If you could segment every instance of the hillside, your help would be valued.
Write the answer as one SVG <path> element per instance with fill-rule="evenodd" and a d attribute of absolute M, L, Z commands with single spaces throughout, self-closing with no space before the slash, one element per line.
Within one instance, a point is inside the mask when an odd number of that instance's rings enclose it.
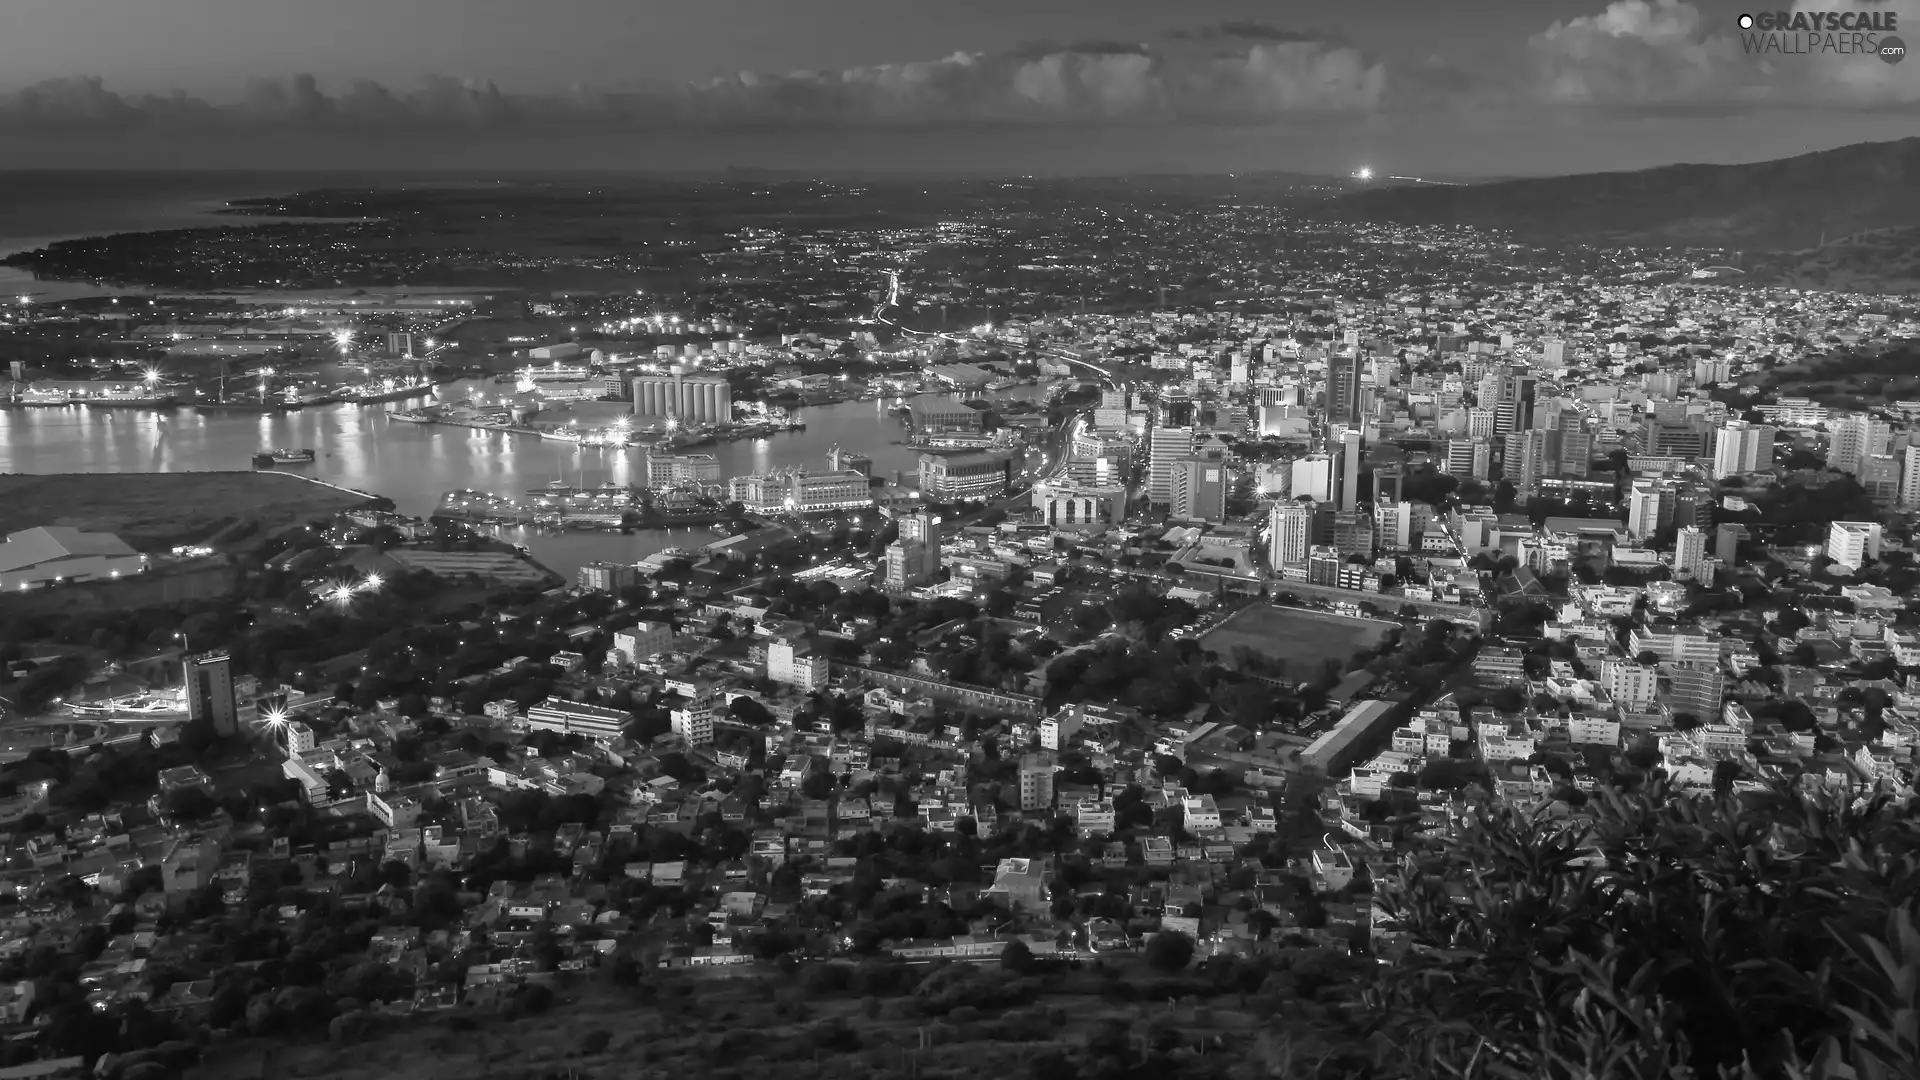
<path fill-rule="evenodd" d="M 1338 219 L 1387 221 L 1408 224 L 1460 224 L 1511 231 L 1528 240 L 1582 239 L 1780 251 L 1807 249 L 1864 232 L 1920 226 L 1920 137 L 1893 142 L 1860 144 L 1786 159 L 1739 165 L 1677 165 L 1639 171 L 1514 180 L 1464 186 L 1385 187 L 1331 199 L 1320 212 Z M 1905 260 L 1911 250 L 1888 251 L 1888 258 Z"/>

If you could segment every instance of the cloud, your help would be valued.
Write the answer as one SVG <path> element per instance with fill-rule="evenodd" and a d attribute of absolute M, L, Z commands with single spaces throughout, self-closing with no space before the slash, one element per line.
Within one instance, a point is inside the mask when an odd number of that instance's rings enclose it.
<path fill-rule="evenodd" d="M 998 53 L 956 53 L 945 58 L 825 71 L 751 72 L 695 83 L 576 88 L 561 94 L 514 94 L 487 83 L 432 77 L 410 90 L 361 81 L 336 91 L 310 75 L 255 80 L 237 103 L 216 103 L 180 94 L 168 97 L 119 94 L 98 78 L 58 79 L 0 96 L 0 131 L 155 128 L 437 129 L 588 126 L 633 129 L 721 129 L 776 125 L 791 129 L 905 125 L 1226 122 L 1260 122 L 1302 113 L 1361 112 L 1380 106 L 1387 86 L 1387 69 L 1350 46 L 1262 27 L 1238 26 L 1208 31 L 1206 47 L 1175 39 L 1157 45 L 1097 42 L 1063 46 L 1034 46 Z"/>
<path fill-rule="evenodd" d="M 1547 104 L 1608 107 L 1703 114 L 1763 106 L 1837 108 L 1888 106 L 1920 101 L 1920 79 L 1902 65 L 1886 65 L 1871 55 L 1815 52 L 1805 54 L 1748 52 L 1733 16 L 1712 20 L 1688 0 L 1616 0 L 1598 14 L 1557 22 L 1528 41 L 1522 93 Z M 1796 0 L 1794 11 L 1886 10 L 1884 5 L 1852 0 Z"/>

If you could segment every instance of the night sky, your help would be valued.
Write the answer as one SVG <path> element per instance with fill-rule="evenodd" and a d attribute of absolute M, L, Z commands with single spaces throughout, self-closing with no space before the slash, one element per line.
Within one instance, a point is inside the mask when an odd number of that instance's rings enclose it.
<path fill-rule="evenodd" d="M 1532 1 L 1406 0 L 438 0 L 0 0 L 0 167 L 706 169 L 728 165 L 812 169 L 1070 173 L 1266 169 L 1460 176 L 1631 168 L 1677 161 L 1746 161 L 1920 133 L 1920 61 L 1888 66 L 1872 56 L 1745 56 L 1735 22 L 1744 0 Z M 1899 11 L 1903 38 L 1920 42 L 1920 8 L 1850 2 L 1794 5 L 1799 9 Z"/>

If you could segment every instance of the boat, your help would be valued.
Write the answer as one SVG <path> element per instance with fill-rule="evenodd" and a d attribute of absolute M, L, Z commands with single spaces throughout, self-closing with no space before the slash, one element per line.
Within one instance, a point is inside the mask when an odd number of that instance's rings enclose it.
<path fill-rule="evenodd" d="M 432 381 L 421 381 L 412 384 L 384 391 L 374 391 L 362 390 L 358 393 L 349 391 L 342 394 L 341 399 L 346 402 L 367 405 L 399 400 L 431 393 L 433 389 Z"/>
<path fill-rule="evenodd" d="M 312 463 L 315 459 L 315 450 L 308 448 L 295 449 L 281 448 L 275 448 L 269 455 L 272 461 L 277 464 L 297 464 Z"/>
<path fill-rule="evenodd" d="M 236 401 L 196 402 L 194 407 L 197 412 L 219 414 L 223 413 L 242 414 L 282 414 L 294 407 L 282 402 Z"/>
<path fill-rule="evenodd" d="M 525 493 L 530 496 L 541 497 L 563 497 L 572 495 L 575 491 L 572 485 L 563 480 L 556 480 L 547 483 L 543 488 L 529 489 Z"/>
<path fill-rule="evenodd" d="M 433 418 L 413 411 L 391 411 L 387 414 L 391 420 L 419 424 L 433 422 Z"/>
<path fill-rule="evenodd" d="M 540 436 L 543 440 L 569 442 L 577 444 L 582 441 L 582 436 L 576 431 L 563 429 L 555 430 L 541 430 Z"/>

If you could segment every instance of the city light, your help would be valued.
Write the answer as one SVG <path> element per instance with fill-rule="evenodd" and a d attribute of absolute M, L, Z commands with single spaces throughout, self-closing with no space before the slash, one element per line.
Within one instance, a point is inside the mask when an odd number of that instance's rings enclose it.
<path fill-rule="evenodd" d="M 1354 174 L 1356 179 L 1363 181 L 1370 181 L 1373 177 L 1373 171 L 1370 167 L 1362 166 Z"/>
<path fill-rule="evenodd" d="M 267 712 L 264 717 L 264 721 L 268 726 L 277 727 L 283 725 L 287 722 L 288 718 L 284 711 L 278 709 L 274 709 Z"/>
<path fill-rule="evenodd" d="M 368 592 L 378 591 L 384 581 L 378 573 L 370 573 L 365 579 L 363 583 L 363 588 Z"/>

